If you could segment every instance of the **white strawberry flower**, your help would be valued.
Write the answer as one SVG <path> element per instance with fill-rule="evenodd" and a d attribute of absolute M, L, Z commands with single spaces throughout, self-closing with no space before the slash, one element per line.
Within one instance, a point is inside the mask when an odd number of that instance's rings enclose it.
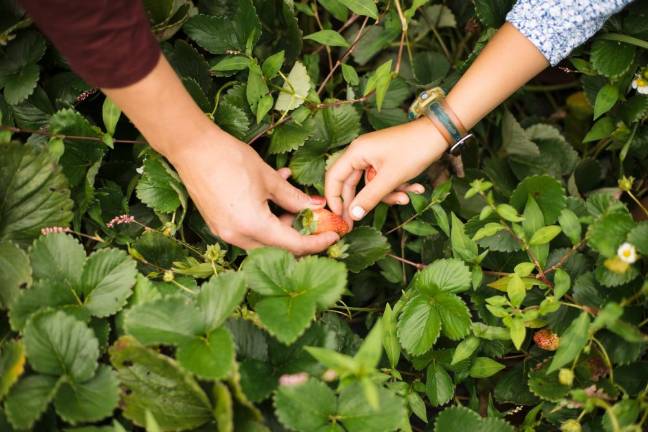
<path fill-rule="evenodd" d="M 628 264 L 633 264 L 637 259 L 637 255 L 635 246 L 630 243 L 625 242 L 618 248 L 617 252 L 617 256 L 624 262 Z"/>
<path fill-rule="evenodd" d="M 632 88 L 637 90 L 637 92 L 641 94 L 648 95 L 648 67 L 643 69 L 643 70 L 636 74 L 632 82 Z"/>

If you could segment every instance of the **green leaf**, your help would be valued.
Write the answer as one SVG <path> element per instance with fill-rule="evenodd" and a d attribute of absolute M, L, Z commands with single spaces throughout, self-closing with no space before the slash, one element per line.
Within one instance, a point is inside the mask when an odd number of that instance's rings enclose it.
<path fill-rule="evenodd" d="M 156 300 L 143 303 L 135 306 L 126 312 L 124 326 L 127 333 L 132 335 L 144 345 L 155 345 L 160 344 L 177 345 L 190 342 L 196 338 L 202 331 L 204 326 L 199 315 L 193 306 L 189 304 L 184 297 L 176 296 L 169 296 Z"/>
<path fill-rule="evenodd" d="M 435 261 L 417 274 L 413 282 L 419 290 L 432 289 L 432 287 L 436 287 L 442 291 L 458 293 L 470 289 L 471 283 L 471 273 L 469 268 L 459 259 L 441 259 Z"/>
<path fill-rule="evenodd" d="M 230 3 L 230 8 L 221 8 L 221 12 L 227 10 L 228 13 L 218 16 L 198 14 L 192 17 L 183 26 L 185 33 L 201 47 L 213 54 L 224 54 L 228 51 L 234 51 L 247 52 L 248 40 L 254 45 L 259 39 L 261 32 L 261 25 L 252 0 L 243 0 Z"/>
<path fill-rule="evenodd" d="M 454 384 L 451 378 L 445 369 L 437 362 L 433 362 L 427 367 L 426 378 L 426 394 L 432 406 L 436 407 L 443 405 L 449 401 L 454 394 Z"/>
<path fill-rule="evenodd" d="M 346 47 L 350 46 L 344 37 L 337 32 L 333 30 L 323 30 L 304 36 L 303 38 L 308 40 L 312 40 L 319 43 L 327 46 Z"/>
<path fill-rule="evenodd" d="M 477 357 L 473 362 L 470 371 L 470 376 L 474 378 L 486 378 L 496 374 L 500 371 L 506 367 L 504 365 L 490 358 L 486 357 Z"/>
<path fill-rule="evenodd" d="M 136 262 L 123 251 L 116 249 L 102 249 L 89 256 L 86 262 L 81 279 L 81 287 L 79 291 L 84 294 L 84 305 L 92 315 L 99 317 L 106 317 L 114 314 L 123 308 L 131 294 L 137 275 Z"/>
<path fill-rule="evenodd" d="M 454 406 L 445 409 L 436 416 L 434 431 L 437 432 L 452 432 L 473 431 L 477 432 L 481 431 L 482 420 L 476 412 L 462 406 Z"/>
<path fill-rule="evenodd" d="M 611 84 L 607 84 L 601 88 L 597 94 L 594 106 L 594 118 L 595 120 L 610 110 L 615 105 L 619 98 L 619 91 L 617 87 Z"/>
<path fill-rule="evenodd" d="M 82 245 L 72 236 L 60 233 L 57 233 L 44 236 L 35 241 L 32 247 L 30 257 L 32 264 L 33 277 L 36 279 L 48 279 L 57 281 L 70 286 L 77 286 L 81 283 L 82 270 L 86 262 L 85 252 Z"/>
<path fill-rule="evenodd" d="M 215 65 L 210 68 L 210 71 L 215 72 L 225 72 L 246 70 L 250 65 L 250 58 L 243 56 L 230 56 L 224 58 L 216 63 Z"/>
<path fill-rule="evenodd" d="M 420 220 L 413 220 L 408 222 L 401 227 L 408 232 L 414 234 L 418 236 L 425 237 L 434 235 L 438 233 L 437 229 L 430 223 Z"/>
<path fill-rule="evenodd" d="M 474 262 L 477 257 L 478 251 L 477 245 L 465 232 L 464 225 L 453 212 L 451 216 L 452 223 L 450 236 L 453 254 L 456 257 L 468 262 Z"/>
<path fill-rule="evenodd" d="M 506 15 L 513 5 L 514 1 L 512 0 L 475 0 L 475 11 L 480 21 L 487 27 L 497 28 L 501 26 L 504 22 Z"/>
<path fill-rule="evenodd" d="M 376 69 L 375 73 L 370 76 L 365 87 L 364 96 L 368 95 L 375 90 L 376 94 L 376 105 L 379 112 L 381 110 L 385 96 L 389 87 L 391 79 L 391 72 L 392 60 L 388 60 Z"/>
<path fill-rule="evenodd" d="M 434 296 L 435 307 L 441 319 L 443 334 L 451 340 L 458 340 L 464 337 L 469 333 L 471 321 L 470 313 L 466 305 L 460 297 L 454 294 L 448 293 L 440 293 Z"/>
<path fill-rule="evenodd" d="M 271 143 L 268 151 L 271 154 L 280 154 L 299 149 L 313 133 L 313 121 L 306 121 L 301 125 L 291 122 L 282 125 L 276 128 L 272 134 Z"/>
<path fill-rule="evenodd" d="M 75 318 L 60 311 L 44 311 L 31 318 L 24 330 L 24 341 L 28 360 L 34 370 L 41 373 L 51 375 L 66 375 L 80 382 L 90 379 L 96 370 L 99 353 L 98 342 L 93 331 L 85 324 Z"/>
<path fill-rule="evenodd" d="M 502 125 L 502 149 L 509 155 L 518 155 L 527 156 L 531 155 L 536 156 L 540 155 L 540 151 L 538 147 L 527 135 L 525 131 L 509 111 L 505 111 L 503 116 Z"/>
<path fill-rule="evenodd" d="M 367 336 L 354 357 L 360 367 L 367 369 L 372 369 L 376 368 L 382 356 L 382 348 L 383 328 L 382 323 L 377 323 L 372 329 Z"/>
<path fill-rule="evenodd" d="M 0 244 L 0 308 L 6 309 L 12 304 L 20 292 L 21 288 L 25 288 L 31 285 L 32 277 L 32 272 L 28 256 L 16 245 L 8 241 L 2 241 Z M 3 391 L 0 391 L 0 395 L 2 395 Z"/>
<path fill-rule="evenodd" d="M 573 245 L 575 245 L 579 243 L 581 239 L 582 230 L 580 221 L 574 212 L 566 208 L 561 211 L 558 221 L 563 233 L 570 239 Z"/>
<path fill-rule="evenodd" d="M 347 267 L 352 272 L 357 273 L 372 265 L 385 256 L 391 249 L 385 236 L 379 231 L 371 227 L 366 226 L 362 226 L 356 228 L 344 237 L 346 243 L 349 247 L 347 251 L 348 257 L 343 260 Z"/>
<path fill-rule="evenodd" d="M 243 301 L 246 291 L 244 276 L 241 272 L 236 272 L 230 271 L 213 276 L 208 282 L 203 284 L 197 299 L 197 305 L 201 312 L 203 322 L 208 332 L 221 326 L 239 304 Z"/>
<path fill-rule="evenodd" d="M 526 335 L 526 328 L 524 322 L 522 318 L 514 318 L 511 319 L 509 328 L 512 342 L 517 350 L 520 350 L 521 346 L 525 339 Z"/>
<path fill-rule="evenodd" d="M 273 248 L 260 248 L 251 251 L 242 266 L 248 284 L 251 289 L 262 295 L 280 295 L 289 289 L 289 275 L 292 271 L 295 264 L 295 261 L 291 254 L 285 250 Z"/>
<path fill-rule="evenodd" d="M 337 415 L 341 417 L 341 421 L 347 432 L 362 432 L 366 431 L 379 432 L 387 432 L 392 431 L 398 428 L 405 414 L 404 400 L 385 388 L 378 387 L 378 402 L 379 409 L 375 410 L 368 404 L 361 390 L 356 383 L 344 388 L 339 397 Z"/>
<path fill-rule="evenodd" d="M 545 400 L 556 402 L 562 399 L 569 393 L 570 387 L 560 383 L 558 371 L 551 373 L 547 372 L 548 365 L 544 364 L 541 368 L 532 368 L 528 375 L 528 386 L 530 391 L 535 395 Z"/>
<path fill-rule="evenodd" d="M 509 278 L 506 290 L 511 303 L 515 307 L 519 307 L 522 303 L 526 295 L 526 290 L 525 285 L 522 279 L 519 275 L 515 274 Z"/>
<path fill-rule="evenodd" d="M 353 12 L 359 15 L 366 16 L 374 19 L 378 19 L 378 13 L 376 5 L 374 0 L 341 0 L 342 4 L 343 4 Z"/>
<path fill-rule="evenodd" d="M 184 368 L 203 378 L 212 379 L 221 379 L 227 376 L 231 369 L 234 361 L 235 351 L 233 340 L 229 331 L 223 328 L 217 328 L 209 333 L 208 337 L 195 338 L 191 340 L 183 342 L 178 346 L 176 353 L 177 360 Z"/>
<path fill-rule="evenodd" d="M 353 66 L 343 63 L 341 66 L 343 77 L 346 82 L 351 85 L 355 86 L 359 84 L 360 80 L 356 70 Z"/>
<path fill-rule="evenodd" d="M 121 111 L 119 107 L 112 102 L 112 100 L 106 97 L 103 104 L 102 109 L 102 117 L 105 129 L 112 137 L 115 133 L 116 126 L 119 120 L 121 115 Z"/>
<path fill-rule="evenodd" d="M 396 318 L 388 302 L 385 307 L 381 322 L 383 327 L 383 346 L 389 360 L 391 368 L 395 368 L 399 361 L 401 352 L 397 334 L 397 323 Z"/>
<path fill-rule="evenodd" d="M 606 411 L 602 419 L 602 423 L 603 427 L 606 432 L 613 432 L 615 428 L 614 423 L 611 419 L 612 413 L 613 413 L 616 419 L 616 423 L 619 427 L 624 428 L 633 425 L 638 419 L 641 412 L 640 402 L 637 400 L 627 399 L 623 399 L 612 406 L 611 411 Z"/>
<path fill-rule="evenodd" d="M 257 107 L 256 116 L 256 120 L 259 125 L 268 113 L 272 108 L 274 101 L 272 94 L 265 94 L 259 101 Z"/>
<path fill-rule="evenodd" d="M 3 343 L 1 352 L 0 353 L 0 400 L 2 400 L 24 371 L 25 361 L 25 351 L 23 341 L 10 340 Z"/>
<path fill-rule="evenodd" d="M 623 211 L 618 211 L 607 214 L 600 218 L 590 225 L 587 235 L 588 241 L 588 245 L 603 256 L 608 258 L 616 256 L 618 247 L 624 242 L 629 232 L 634 226 L 634 221 L 628 212 L 624 209 Z"/>
<path fill-rule="evenodd" d="M 262 72 L 266 79 L 273 79 L 277 75 L 284 63 L 285 59 L 285 51 L 282 50 L 266 58 L 262 64 Z"/>
<path fill-rule="evenodd" d="M 61 308 L 78 317 L 84 319 L 88 318 L 88 313 L 81 305 L 74 291 L 64 283 L 45 279 L 37 280 L 31 288 L 22 291 L 12 306 L 9 314 L 11 326 L 15 330 L 22 330 L 32 314 L 44 308 Z"/>
<path fill-rule="evenodd" d="M 298 61 L 294 65 L 285 81 L 281 92 L 277 99 L 275 106 L 275 109 L 279 111 L 291 111 L 301 106 L 304 102 L 311 88 L 311 82 L 307 71 L 304 65 Z"/>
<path fill-rule="evenodd" d="M 474 336 L 470 336 L 459 343 L 456 347 L 454 351 L 452 359 L 451 364 L 454 365 L 470 357 L 480 346 L 480 339 Z"/>
<path fill-rule="evenodd" d="M 527 203 L 529 196 L 532 196 L 540 208 L 544 216 L 545 225 L 549 225 L 555 222 L 560 214 L 562 209 L 566 207 L 566 198 L 564 190 L 560 183 L 553 177 L 544 175 L 528 177 L 521 181 L 511 196 L 510 204 L 519 211 L 523 210 Z"/>
<path fill-rule="evenodd" d="M 16 429 L 23 430 L 29 430 L 45 411 L 57 392 L 61 381 L 58 377 L 54 377 L 41 375 L 31 375 L 22 379 L 14 386 L 9 394 L 5 403 L 5 411 L 9 421 Z"/>
<path fill-rule="evenodd" d="M 556 371 L 575 359 L 586 345 L 589 338 L 590 319 L 587 312 L 582 312 L 578 318 L 574 320 L 560 337 L 560 345 L 554 356 L 547 373 Z"/>
<path fill-rule="evenodd" d="M 293 430 L 304 431 L 324 431 L 329 422 L 329 417 L 335 415 L 337 399 L 334 392 L 326 384 L 314 379 L 309 379 L 306 383 L 294 386 L 281 386 L 274 395 L 274 405 L 278 419 L 284 426 Z"/>
<path fill-rule="evenodd" d="M 616 127 L 612 118 L 608 117 L 603 117 L 597 121 L 583 139 L 583 143 L 601 140 L 601 139 L 609 137 L 614 131 Z"/>
<path fill-rule="evenodd" d="M 506 227 L 499 223 L 488 223 L 477 231 L 472 238 L 473 241 L 478 241 L 484 238 L 493 236 L 501 231 L 506 229 Z M 490 208 L 489 206 L 485 208 Z"/>
<path fill-rule="evenodd" d="M 507 204 L 500 204 L 496 206 L 496 211 L 499 216 L 508 221 L 513 222 L 520 222 L 524 220 L 524 218 L 519 216 L 515 208 Z"/>
<path fill-rule="evenodd" d="M 249 71 L 246 89 L 246 96 L 250 109 L 253 113 L 257 113 L 258 106 L 261 99 L 269 93 L 269 89 L 262 73 L 261 69 L 256 62 L 251 62 L 249 66 Z"/>
<path fill-rule="evenodd" d="M 270 297 L 264 298 L 255 305 L 255 310 L 270 333 L 274 335 L 277 339 L 287 344 L 293 343 L 304 331 L 315 317 L 316 307 L 315 301 L 311 298 L 303 295 L 292 297 L 288 296 Z"/>
<path fill-rule="evenodd" d="M 568 272 L 560 268 L 556 270 L 554 277 L 554 294 L 558 300 L 559 299 L 568 292 L 571 285 L 571 278 Z"/>
<path fill-rule="evenodd" d="M 124 416 L 143 428 L 146 423 L 146 411 L 150 411 L 163 430 L 185 430 L 197 428 L 213 418 L 211 403 L 197 381 L 189 374 L 181 369 L 174 360 L 144 347 L 131 337 L 121 337 L 109 350 L 111 362 L 118 371 L 119 382 L 129 391 L 122 395 L 122 406 Z"/>
<path fill-rule="evenodd" d="M 644 256 L 648 256 L 648 221 L 643 221 L 638 223 L 635 227 L 631 229 L 627 236 L 627 241 L 636 247 L 637 251 Z"/>
<path fill-rule="evenodd" d="M 143 173 L 137 184 L 136 190 L 137 196 L 143 203 L 156 211 L 163 213 L 171 213 L 181 206 L 186 207 L 187 199 L 187 193 L 177 173 L 159 156 L 151 154 L 146 158 L 143 167 Z"/>
<path fill-rule="evenodd" d="M 37 85 L 40 75 L 40 70 L 38 64 L 27 64 L 18 71 L 14 73 L 4 77 L 4 97 L 7 103 L 11 105 L 16 105 L 26 100 L 34 91 Z"/>
<path fill-rule="evenodd" d="M 590 59 L 593 67 L 600 73 L 609 78 L 615 78 L 619 77 L 629 70 L 634 61 L 636 49 L 631 45 L 616 41 L 603 40 L 599 39 L 592 44 L 591 55 Z"/>
<path fill-rule="evenodd" d="M 560 227 L 555 225 L 550 225 L 541 228 L 534 232 L 529 241 L 529 245 L 533 246 L 536 245 L 542 245 L 547 244 L 557 236 L 562 231 Z"/>
<path fill-rule="evenodd" d="M 0 241 L 12 240 L 20 246 L 28 246 L 40 233 L 41 228 L 52 226 L 67 226 L 71 220 L 73 203 L 71 199 L 67 181 L 60 169 L 46 150 L 16 143 L 2 144 L 2 158 L 0 158 L 0 200 L 3 204 L 0 208 Z"/>
<path fill-rule="evenodd" d="M 398 320 L 398 337 L 403 348 L 409 353 L 413 355 L 421 355 L 428 351 L 433 345 L 440 334 L 441 326 L 441 320 L 437 310 L 431 307 L 427 298 L 421 295 L 416 295 L 409 300 L 405 306 Z"/>
<path fill-rule="evenodd" d="M 76 382 L 72 383 L 64 382 L 62 383 L 54 401 L 55 408 L 59 416 L 67 422 L 73 424 L 81 422 L 95 422 L 111 416 L 119 401 L 119 385 L 116 374 L 109 366 L 101 365 L 93 378 L 88 381 L 81 383 Z"/>

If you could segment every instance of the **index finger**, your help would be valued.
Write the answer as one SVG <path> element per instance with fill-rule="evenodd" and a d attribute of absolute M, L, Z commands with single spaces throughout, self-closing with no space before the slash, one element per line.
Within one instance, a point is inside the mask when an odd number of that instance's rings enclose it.
<path fill-rule="evenodd" d="M 283 223 L 273 214 L 268 209 L 268 214 L 267 218 L 261 226 L 264 227 L 254 237 L 255 240 L 268 246 L 276 246 L 288 250 L 297 255 L 302 255 L 318 253 L 324 250 L 337 241 L 339 237 L 335 232 L 327 232 L 315 235 L 302 235 L 290 226 Z"/>
<path fill-rule="evenodd" d="M 354 166 L 354 158 L 351 149 L 347 149 L 327 171 L 325 178 L 325 195 L 329 208 L 335 213 L 339 215 L 343 214 L 343 204 L 342 197 L 345 181 L 358 169 L 364 168 Z"/>

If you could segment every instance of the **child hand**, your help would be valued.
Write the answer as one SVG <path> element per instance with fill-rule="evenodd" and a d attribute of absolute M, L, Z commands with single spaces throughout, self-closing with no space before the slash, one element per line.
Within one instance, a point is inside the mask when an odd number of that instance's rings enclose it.
<path fill-rule="evenodd" d="M 427 118 L 363 135 L 353 142 L 344 153 L 327 171 L 325 181 L 325 195 L 329 206 L 334 213 L 341 215 L 349 222 L 360 220 L 382 200 L 390 204 L 406 204 L 410 201 L 405 191 L 421 193 L 425 190 L 421 184 L 406 185 L 406 182 L 419 174 L 444 153 L 448 146 L 443 137 Z M 375 168 L 376 176 L 363 187 L 356 197 L 356 187 L 360 180 L 364 171 L 371 167 Z"/>

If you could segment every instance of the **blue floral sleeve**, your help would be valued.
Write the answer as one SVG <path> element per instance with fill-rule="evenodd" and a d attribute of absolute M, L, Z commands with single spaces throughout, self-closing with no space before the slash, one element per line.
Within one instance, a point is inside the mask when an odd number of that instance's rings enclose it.
<path fill-rule="evenodd" d="M 631 0 L 518 0 L 507 16 L 507 20 L 529 39 L 536 46 L 552 65 L 556 65 L 569 54 L 572 50 L 586 41 L 601 28 L 607 19 L 633 1 Z"/>

